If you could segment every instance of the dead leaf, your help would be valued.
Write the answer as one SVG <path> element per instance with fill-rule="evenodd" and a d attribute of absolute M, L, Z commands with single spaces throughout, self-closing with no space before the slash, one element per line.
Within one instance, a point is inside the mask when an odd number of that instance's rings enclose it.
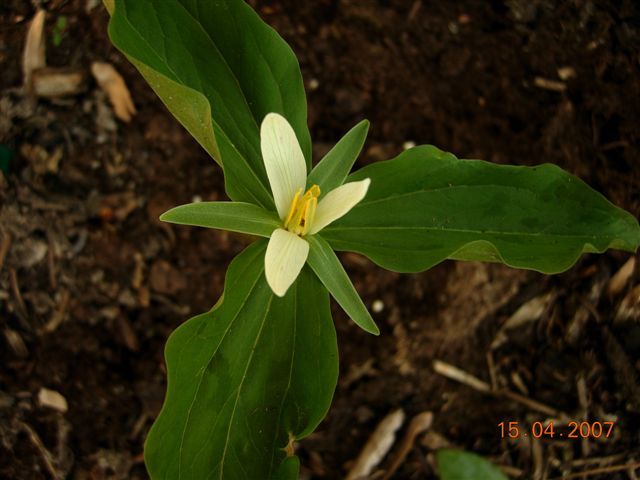
<path fill-rule="evenodd" d="M 400 409 L 389 414 L 380 422 L 360 453 L 353 466 L 346 477 L 346 480 L 356 480 L 366 478 L 371 472 L 382 460 L 386 455 L 392 446 L 395 440 L 395 433 L 402 425 L 405 418 L 404 410 Z"/>
<path fill-rule="evenodd" d="M 129 123 L 136 112 L 135 106 L 124 80 L 111 64 L 103 62 L 93 62 L 91 66 L 91 71 L 101 89 L 106 92 L 113 107 L 117 117 L 124 122 Z"/>
<path fill-rule="evenodd" d="M 46 67 L 46 53 L 45 48 L 46 44 L 44 34 L 43 36 L 46 13 L 44 10 L 38 10 L 31 21 L 26 37 L 25 45 L 23 53 L 23 79 L 25 88 L 29 91 L 31 90 L 31 82 L 33 71 Z"/>

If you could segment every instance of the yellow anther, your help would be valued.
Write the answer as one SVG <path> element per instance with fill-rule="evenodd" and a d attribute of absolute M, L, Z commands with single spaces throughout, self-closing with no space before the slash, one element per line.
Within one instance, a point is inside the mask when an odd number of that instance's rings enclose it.
<path fill-rule="evenodd" d="M 303 189 L 299 188 L 294 197 L 292 201 L 289 213 L 285 222 L 285 228 L 289 223 L 294 213 L 295 213 L 296 207 L 300 198 L 301 193 L 302 195 Z"/>
<path fill-rule="evenodd" d="M 317 185 L 313 185 L 304 195 L 300 196 L 302 189 L 297 192 L 292 201 L 289 213 L 284 224 L 285 228 L 291 232 L 301 236 L 305 235 L 309 230 L 314 219 L 317 205 L 317 199 L 321 193 L 320 189 Z"/>

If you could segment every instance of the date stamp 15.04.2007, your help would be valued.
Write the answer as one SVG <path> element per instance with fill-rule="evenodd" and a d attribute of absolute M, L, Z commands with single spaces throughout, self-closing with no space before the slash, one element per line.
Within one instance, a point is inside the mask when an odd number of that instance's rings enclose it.
<path fill-rule="evenodd" d="M 530 436 L 536 438 L 563 438 L 574 439 L 585 438 L 606 439 L 610 437 L 613 431 L 615 422 L 611 421 L 606 421 L 602 422 L 598 421 L 590 422 L 585 421 L 579 422 L 575 421 L 571 421 L 563 425 L 556 425 L 552 422 L 544 423 L 539 421 L 534 422 L 530 425 L 524 425 L 516 421 L 511 421 L 507 422 L 503 421 L 497 425 L 501 438 L 511 438 L 513 439 Z"/>

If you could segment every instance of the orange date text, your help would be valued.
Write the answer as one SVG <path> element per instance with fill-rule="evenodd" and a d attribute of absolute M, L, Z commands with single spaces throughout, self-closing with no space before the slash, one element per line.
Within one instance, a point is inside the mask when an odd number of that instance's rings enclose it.
<path fill-rule="evenodd" d="M 511 421 L 507 422 L 503 421 L 497 425 L 501 438 L 509 438 L 513 439 L 530 436 L 536 438 L 566 438 L 570 439 L 587 438 L 610 438 L 614 427 L 614 422 L 610 421 L 606 421 L 602 422 L 598 421 L 589 422 L 585 421 L 579 422 L 575 421 L 571 421 L 564 425 L 555 427 L 553 422 L 545 423 L 537 421 L 529 425 L 522 424 L 516 421 Z"/>

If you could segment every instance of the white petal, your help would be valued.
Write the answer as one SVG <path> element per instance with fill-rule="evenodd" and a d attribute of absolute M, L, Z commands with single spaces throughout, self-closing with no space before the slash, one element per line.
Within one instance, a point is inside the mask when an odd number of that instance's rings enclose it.
<path fill-rule="evenodd" d="M 282 297 L 297 278 L 306 261 L 309 250 L 309 243 L 296 235 L 284 229 L 277 229 L 272 234 L 268 244 L 265 256 L 265 273 L 267 282 L 275 294 Z"/>
<path fill-rule="evenodd" d="M 305 159 L 293 129 L 284 117 L 275 113 L 270 113 L 265 116 L 261 126 L 261 150 L 276 207 L 281 219 L 285 218 L 289 212 L 289 208 L 295 194 L 300 188 L 305 189 L 307 172 Z"/>
<path fill-rule="evenodd" d="M 315 217 L 310 229 L 309 234 L 315 234 L 334 221 L 343 216 L 365 197 L 370 184 L 370 178 L 361 181 L 348 183 L 341 186 L 327 193 L 320 201 L 317 206 Z"/>

